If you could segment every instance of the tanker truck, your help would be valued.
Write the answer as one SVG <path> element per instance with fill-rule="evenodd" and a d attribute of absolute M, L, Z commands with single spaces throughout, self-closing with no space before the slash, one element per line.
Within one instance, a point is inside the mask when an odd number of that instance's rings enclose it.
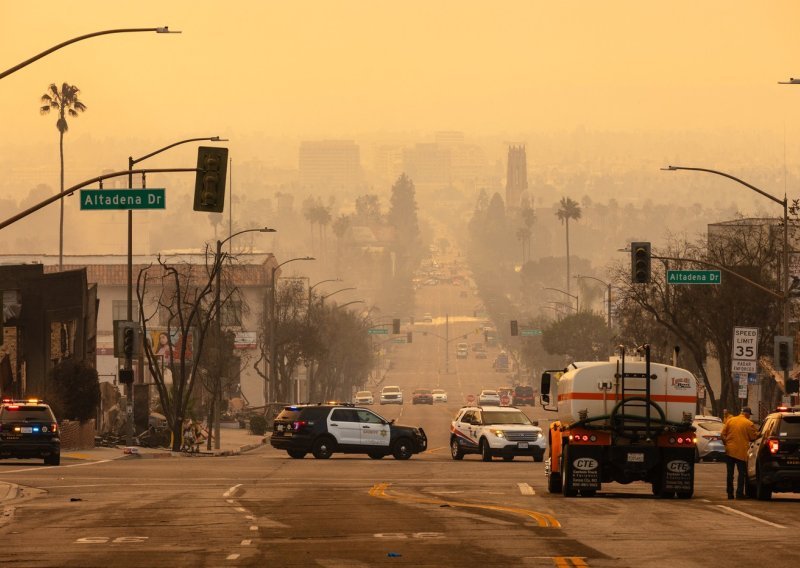
<path fill-rule="evenodd" d="M 691 423 L 696 407 L 696 378 L 688 371 L 671 365 L 651 363 L 649 345 L 643 345 L 640 352 L 645 356 L 625 359 L 625 350 L 621 348 L 618 355 L 602 362 L 574 362 L 567 369 L 542 373 L 540 388 L 542 407 L 559 414 L 549 427 L 548 457 L 545 466 L 549 493 L 561 493 L 567 497 L 595 495 L 603 483 L 615 482 L 625 484 L 640 480 L 651 484 L 653 494 L 660 497 L 692 498 L 694 481 L 695 432 Z"/>

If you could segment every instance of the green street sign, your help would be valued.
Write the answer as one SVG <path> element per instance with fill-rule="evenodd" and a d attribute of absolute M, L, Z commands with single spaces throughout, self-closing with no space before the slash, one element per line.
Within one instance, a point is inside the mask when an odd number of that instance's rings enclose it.
<path fill-rule="evenodd" d="M 80 189 L 80 210 L 121 210 L 144 209 L 165 209 L 165 188 L 144 188 L 140 189 Z"/>
<path fill-rule="evenodd" d="M 388 329 L 384 328 L 371 328 L 367 330 L 369 334 L 388 334 Z"/>
<path fill-rule="evenodd" d="M 533 336 L 542 335 L 543 331 L 539 329 L 523 329 L 521 330 L 520 331 L 522 336 Z"/>
<path fill-rule="evenodd" d="M 667 270 L 667 284 L 721 284 L 721 270 Z"/>

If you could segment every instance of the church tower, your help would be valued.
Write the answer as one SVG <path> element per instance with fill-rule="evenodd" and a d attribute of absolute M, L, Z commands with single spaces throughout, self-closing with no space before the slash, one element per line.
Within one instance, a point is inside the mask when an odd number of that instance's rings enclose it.
<path fill-rule="evenodd" d="M 521 145 L 517 147 L 510 146 L 508 152 L 505 205 L 507 210 L 519 208 L 522 194 L 528 188 L 527 171 L 526 151 L 525 146 Z"/>

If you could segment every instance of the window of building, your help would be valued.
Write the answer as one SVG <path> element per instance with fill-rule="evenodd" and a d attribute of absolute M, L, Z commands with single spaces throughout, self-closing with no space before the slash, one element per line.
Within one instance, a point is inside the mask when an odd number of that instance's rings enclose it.
<path fill-rule="evenodd" d="M 112 320 L 127 320 L 127 312 L 128 304 L 127 300 L 112 300 Z M 137 315 L 138 314 L 133 314 L 135 320 Z"/>
<path fill-rule="evenodd" d="M 224 326 L 236 326 L 241 327 L 242 323 L 242 302 L 239 300 L 235 300 L 229 299 L 221 308 L 221 324 Z"/>

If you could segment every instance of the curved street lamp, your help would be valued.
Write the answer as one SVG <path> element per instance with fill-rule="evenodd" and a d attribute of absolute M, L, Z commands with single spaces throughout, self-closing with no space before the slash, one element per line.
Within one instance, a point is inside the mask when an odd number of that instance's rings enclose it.
<path fill-rule="evenodd" d="M 7 70 L 0 73 L 0 79 L 1 79 L 19 70 L 49 54 L 66 46 L 88 38 L 104 35 L 122 33 L 148 32 L 178 34 L 182 32 L 178 31 L 170 31 L 166 25 L 162 27 L 144 28 L 134 28 L 114 29 L 95 32 L 76 37 L 56 45 L 21 63 Z"/>
<path fill-rule="evenodd" d="M 545 287 L 544 290 L 551 290 L 560 292 L 576 300 L 576 305 L 575 309 L 576 313 L 579 312 L 579 302 L 578 295 L 574 295 L 570 293 L 560 289 L 548 287 Z M 572 306 L 569 307 L 572 308 Z"/>
<path fill-rule="evenodd" d="M 355 290 L 358 288 L 354 287 L 347 287 L 335 291 L 331 293 L 326 295 L 322 295 L 320 298 L 320 302 L 324 305 L 324 300 L 329 297 L 341 292 L 351 290 Z"/>
<path fill-rule="evenodd" d="M 344 307 L 352 304 L 361 303 L 366 303 L 366 301 L 364 300 L 354 300 L 340 305 L 336 305 L 333 309 L 340 309 Z"/>
<path fill-rule="evenodd" d="M 258 228 L 244 229 L 233 234 L 223 240 L 217 240 L 214 264 L 216 271 L 215 312 L 217 339 L 217 370 L 215 382 L 213 399 L 214 403 L 214 445 L 215 449 L 220 449 L 220 438 L 221 434 L 220 423 L 220 408 L 222 399 L 221 392 L 221 361 L 222 355 L 220 347 L 221 341 L 221 301 L 220 296 L 222 264 L 223 259 L 222 251 L 222 247 L 224 243 L 229 241 L 239 235 L 250 232 L 276 232 L 276 230 L 268 227 Z M 207 449 L 211 449 L 211 441 L 209 437 L 207 441 Z"/>
<path fill-rule="evenodd" d="M 276 330 L 275 303 L 276 305 L 276 273 L 280 267 L 291 262 L 298 261 L 303 261 L 316 260 L 315 257 L 308 256 L 304 257 L 298 257 L 287 260 L 277 265 L 271 269 L 270 292 L 270 340 L 269 381 L 267 385 L 265 400 L 265 407 L 269 400 L 270 387 L 274 388 L 277 381 L 277 366 L 276 362 L 277 356 L 277 350 L 275 334 Z"/>

